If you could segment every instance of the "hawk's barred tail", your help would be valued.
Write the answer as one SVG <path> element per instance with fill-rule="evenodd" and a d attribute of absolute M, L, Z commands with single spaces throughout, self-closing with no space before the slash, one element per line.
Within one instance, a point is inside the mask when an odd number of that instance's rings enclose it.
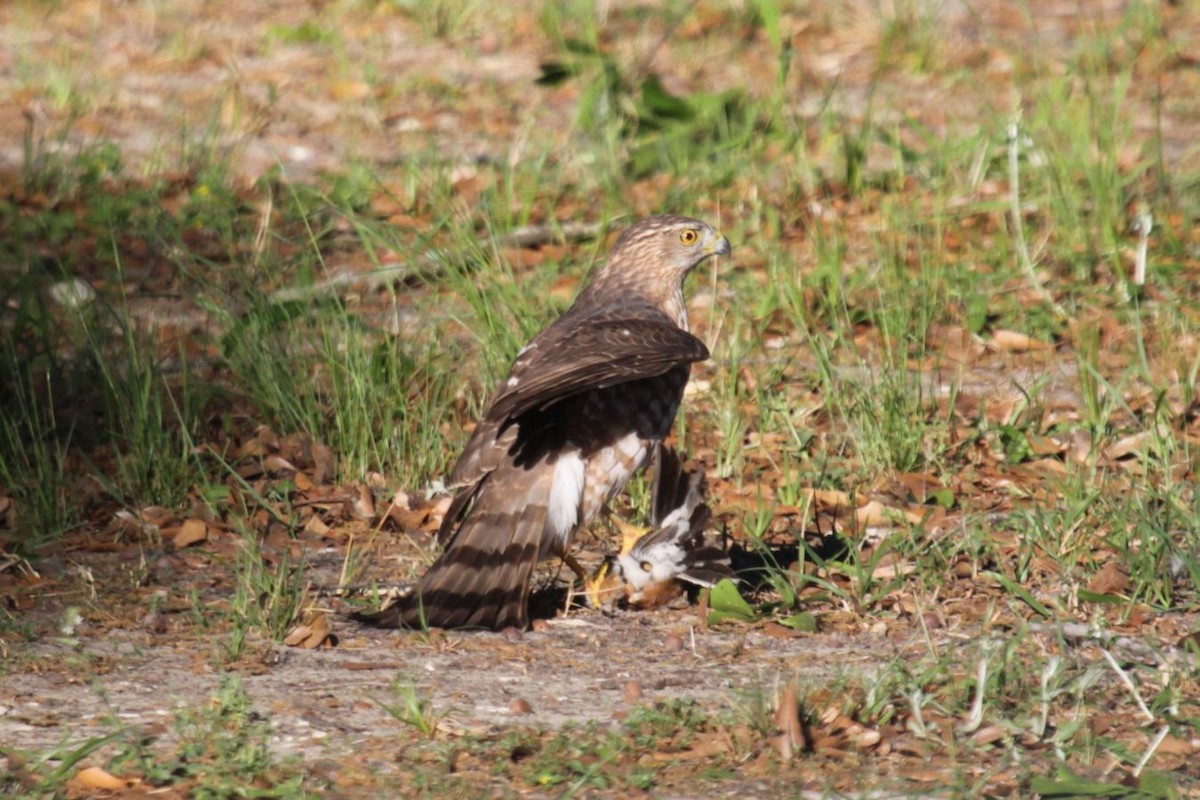
<path fill-rule="evenodd" d="M 410 593 L 378 612 L 353 614 L 353 619 L 376 627 L 422 629 L 429 627 L 449 628 L 524 629 L 528 626 L 527 603 L 546 520 L 549 491 L 543 470 L 510 469 L 512 480 L 503 491 L 489 491 L 493 486 L 485 487 L 465 520 L 452 536 L 444 552 Z"/>

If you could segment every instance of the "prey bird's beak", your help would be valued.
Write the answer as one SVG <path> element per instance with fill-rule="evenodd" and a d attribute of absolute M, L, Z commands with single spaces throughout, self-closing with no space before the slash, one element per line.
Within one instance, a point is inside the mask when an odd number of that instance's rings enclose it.
<path fill-rule="evenodd" d="M 731 247 L 728 239 L 724 236 L 718 236 L 710 248 L 710 252 L 715 255 L 729 255 L 731 252 Z"/>

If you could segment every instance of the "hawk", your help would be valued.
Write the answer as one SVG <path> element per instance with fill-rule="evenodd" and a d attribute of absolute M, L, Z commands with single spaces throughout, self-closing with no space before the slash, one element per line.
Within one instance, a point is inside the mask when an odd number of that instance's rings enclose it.
<path fill-rule="evenodd" d="M 709 358 L 707 346 L 689 332 L 682 283 L 689 272 L 708 257 L 730 253 L 729 241 L 702 220 L 663 214 L 645 219 L 622 233 L 611 254 L 567 310 L 519 351 L 508 377 L 498 386 L 451 474 L 449 485 L 456 492 L 437 536 L 445 549 L 412 591 L 379 612 L 355 615 L 357 620 L 382 627 L 527 628 L 527 604 L 536 563 L 553 555 L 569 560 L 569 547 L 576 530 L 589 524 L 646 461 L 671 428 L 693 363 Z"/>
<path fill-rule="evenodd" d="M 623 529 L 624 541 L 619 553 L 605 560 L 593 578 L 585 582 L 592 607 L 602 608 L 622 603 L 632 608 L 653 608 L 670 602 L 683 594 L 680 582 L 711 588 L 722 579 L 737 580 L 726 550 L 706 540 L 705 530 L 712 516 L 705 499 L 705 479 L 702 470 L 687 471 L 674 448 L 660 445 L 655 459 L 657 466 L 652 492 L 651 527 L 648 531 L 619 523 Z"/>

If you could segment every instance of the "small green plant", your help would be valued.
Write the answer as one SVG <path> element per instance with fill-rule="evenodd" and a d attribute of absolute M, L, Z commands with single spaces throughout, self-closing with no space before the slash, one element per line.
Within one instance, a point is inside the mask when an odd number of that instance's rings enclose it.
<path fill-rule="evenodd" d="M 759 122 L 740 89 L 713 94 L 697 93 L 682 98 L 669 92 L 655 72 L 629 71 L 594 41 L 566 38 L 560 56 L 542 63 L 540 85 L 555 85 L 574 78 L 585 83 L 577 118 L 581 130 L 598 132 L 607 137 L 606 148 L 623 152 L 616 156 L 627 176 L 642 177 L 664 170 L 680 173 L 700 162 L 712 168 L 732 166 L 721 156 L 748 146 Z"/>
<path fill-rule="evenodd" d="M 251 796 L 267 798 L 284 798 L 305 796 L 302 787 L 304 777 L 293 765 L 278 763 L 270 751 L 271 724 L 254 709 L 244 686 L 236 677 L 226 676 L 208 703 L 203 708 L 178 711 L 175 716 L 175 731 L 178 743 L 173 753 L 163 754 L 151 740 L 138 737 L 126 742 L 111 762 L 116 771 L 136 770 L 153 786 L 181 785 L 187 788 L 188 796 L 213 799 Z"/>
<path fill-rule="evenodd" d="M 418 0 L 389 0 L 390 5 L 410 16 L 417 21 L 426 35 L 441 39 L 451 38 L 461 34 L 469 27 L 484 7 L 478 0 L 431 0 L 425 3 Z"/>
<path fill-rule="evenodd" d="M 392 703 L 377 702 L 380 707 L 396 720 L 412 728 L 425 738 L 432 738 L 436 734 L 439 718 L 427 693 L 415 684 L 404 682 L 398 679 L 391 684 L 391 693 L 396 702 Z"/>
<path fill-rule="evenodd" d="M 61 796 L 67 783 L 76 773 L 80 764 L 106 747 L 120 740 L 124 733 L 119 731 L 110 734 L 88 738 L 81 743 L 65 740 L 57 746 L 43 753 L 34 754 L 6 746 L 0 748 L 0 753 L 9 763 L 9 769 L 0 775 L 0 792 L 9 797 L 30 797 Z"/>
<path fill-rule="evenodd" d="M 235 567 L 234 590 L 230 604 L 230 628 L 223 646 L 224 661 L 233 661 L 242 656 L 250 632 L 256 630 L 276 641 L 281 641 L 297 618 L 307 590 L 306 571 L 303 563 L 292 564 L 286 553 L 280 555 L 273 563 L 265 558 L 254 533 L 246 531 Z"/>

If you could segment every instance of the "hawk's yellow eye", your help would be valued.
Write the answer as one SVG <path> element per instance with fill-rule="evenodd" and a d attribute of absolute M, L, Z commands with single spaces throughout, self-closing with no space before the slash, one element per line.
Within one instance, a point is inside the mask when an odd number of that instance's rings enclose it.
<path fill-rule="evenodd" d="M 694 229 L 686 229 L 680 233 L 680 241 L 685 245 L 694 245 L 698 239 L 698 232 Z"/>
<path fill-rule="evenodd" d="M 652 569 L 652 564 L 647 561 L 642 561 L 640 567 L 646 572 L 650 572 Z"/>

